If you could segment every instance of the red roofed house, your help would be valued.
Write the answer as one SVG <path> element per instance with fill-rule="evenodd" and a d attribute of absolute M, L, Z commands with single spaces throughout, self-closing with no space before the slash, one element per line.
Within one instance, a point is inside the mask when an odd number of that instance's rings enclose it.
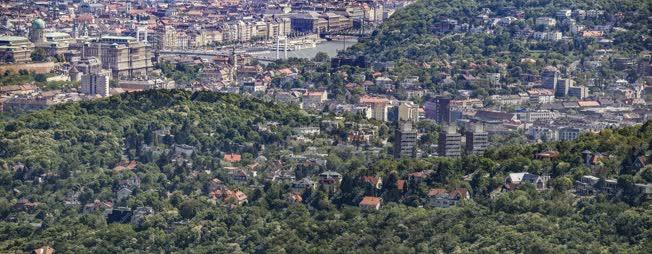
<path fill-rule="evenodd" d="M 222 200 L 223 202 L 232 203 L 230 202 L 236 203 L 239 205 L 241 205 L 247 202 L 248 198 L 246 194 L 239 190 L 231 191 L 233 190 L 224 189 L 222 190 L 217 190 L 210 193 L 209 196 L 214 200 Z"/>
<path fill-rule="evenodd" d="M 379 210 L 381 203 L 381 198 L 377 197 L 365 196 L 359 204 L 359 207 L 366 210 Z"/>
<path fill-rule="evenodd" d="M 241 160 L 241 156 L 242 155 L 233 153 L 234 154 L 226 154 L 225 153 L 223 161 L 233 163 L 237 162 L 240 162 Z"/>
<path fill-rule="evenodd" d="M 130 171 L 134 170 L 137 165 L 137 161 L 134 160 L 130 162 L 124 161 L 120 162 L 114 169 L 115 171 L 119 171 L 128 170 Z"/>
<path fill-rule="evenodd" d="M 408 174 L 408 180 L 417 184 L 418 184 L 426 180 L 433 172 L 432 170 L 427 170 L 423 171 L 415 172 Z"/>

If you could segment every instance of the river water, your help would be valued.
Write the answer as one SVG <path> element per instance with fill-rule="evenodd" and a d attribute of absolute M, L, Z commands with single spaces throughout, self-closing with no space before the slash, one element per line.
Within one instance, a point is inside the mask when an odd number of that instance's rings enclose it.
<path fill-rule="evenodd" d="M 297 50 L 287 52 L 289 58 L 313 58 L 318 52 L 323 52 L 327 53 L 331 57 L 337 56 L 337 52 L 345 48 L 348 48 L 356 43 L 357 41 L 356 39 L 348 38 L 345 41 L 341 40 L 325 41 L 321 43 L 317 44 L 315 48 L 308 48 Z M 276 51 L 264 51 L 266 52 L 251 53 L 253 52 L 248 53 L 254 55 L 272 59 L 276 57 Z M 281 57 L 283 57 L 283 51 L 280 52 Z"/>

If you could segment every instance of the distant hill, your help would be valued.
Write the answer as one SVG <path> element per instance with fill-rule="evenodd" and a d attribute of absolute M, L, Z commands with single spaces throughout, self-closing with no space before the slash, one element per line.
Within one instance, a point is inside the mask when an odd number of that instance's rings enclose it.
<path fill-rule="evenodd" d="M 393 61 L 395 65 L 394 72 L 400 76 L 415 75 L 438 84 L 441 72 L 457 75 L 465 73 L 481 76 L 485 73 L 502 73 L 507 81 L 515 81 L 528 74 L 536 74 L 544 65 L 568 65 L 576 61 L 599 61 L 597 53 L 606 49 L 609 57 L 637 57 L 640 53 L 651 49 L 649 21 L 650 11 L 650 1 L 625 0 L 621 1 L 542 1 L 420 0 L 408 7 L 399 10 L 376 30 L 370 38 L 350 48 L 344 55 L 365 55 L 371 61 Z M 614 73 L 607 71 L 601 71 L 600 77 L 609 77 Z M 554 24 L 545 22 L 543 18 L 554 18 Z M 636 79 L 638 75 L 626 72 L 630 79 Z M 608 60 L 600 70 L 609 67 Z M 533 58 L 535 64 L 523 60 Z"/>

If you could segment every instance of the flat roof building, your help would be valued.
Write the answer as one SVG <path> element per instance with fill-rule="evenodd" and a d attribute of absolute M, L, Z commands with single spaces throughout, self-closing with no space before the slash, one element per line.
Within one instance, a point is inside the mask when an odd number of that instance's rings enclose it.
<path fill-rule="evenodd" d="M 10 36 L 2 35 L 4 36 L 0 36 L 0 63 L 23 63 L 31 61 L 31 55 L 34 45 L 26 37 Z"/>

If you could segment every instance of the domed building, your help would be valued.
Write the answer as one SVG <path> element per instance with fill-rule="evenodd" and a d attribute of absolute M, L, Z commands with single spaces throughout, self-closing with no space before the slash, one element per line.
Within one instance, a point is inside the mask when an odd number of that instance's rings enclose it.
<path fill-rule="evenodd" d="M 70 44 L 76 40 L 67 33 L 55 31 L 50 31 L 46 32 L 47 27 L 45 21 L 39 18 L 32 21 L 31 27 L 29 35 L 29 39 L 34 45 L 35 49 L 43 49 L 48 56 L 62 56 L 69 51 Z"/>
<path fill-rule="evenodd" d="M 46 22 L 41 19 L 40 18 L 33 21 L 31 27 L 29 38 L 30 41 L 35 44 L 39 44 L 45 42 L 45 36 L 44 32 L 46 27 Z"/>

